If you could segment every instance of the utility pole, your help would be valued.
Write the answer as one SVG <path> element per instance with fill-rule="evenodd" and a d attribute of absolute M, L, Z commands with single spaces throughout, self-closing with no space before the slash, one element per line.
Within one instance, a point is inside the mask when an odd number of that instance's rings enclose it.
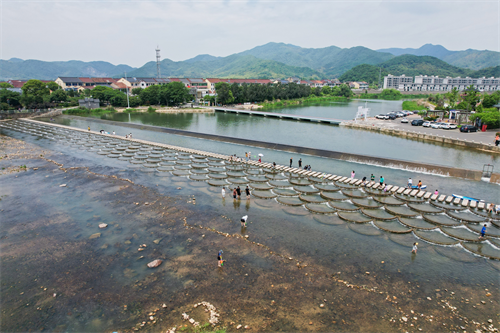
<path fill-rule="evenodd" d="M 378 84 L 380 90 L 381 87 L 381 66 L 379 69 L 379 77 Z"/>
<path fill-rule="evenodd" d="M 129 88 L 127 85 L 126 88 L 127 102 L 128 108 L 130 108 L 129 99 Z M 127 82 L 127 74 L 125 71 L 125 78 Z"/>
<path fill-rule="evenodd" d="M 157 46 L 156 51 L 156 57 L 157 73 L 157 77 L 158 79 L 161 78 L 160 67 L 160 51 L 159 46 Z"/>

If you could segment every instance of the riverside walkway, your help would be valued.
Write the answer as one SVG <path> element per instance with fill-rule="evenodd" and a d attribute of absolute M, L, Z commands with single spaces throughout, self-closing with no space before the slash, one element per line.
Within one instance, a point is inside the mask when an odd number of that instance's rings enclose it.
<path fill-rule="evenodd" d="M 359 179 L 336 175 L 323 172 L 311 171 L 279 165 L 273 166 L 273 163 L 262 163 L 252 160 L 246 161 L 243 159 L 234 160 L 232 156 L 220 154 L 216 154 L 204 151 L 143 140 L 125 138 L 116 135 L 102 134 L 98 132 L 86 130 L 68 126 L 50 123 L 29 119 L 21 119 L 20 121 L 47 128 L 51 127 L 85 133 L 97 136 L 109 137 L 125 141 L 170 149 L 185 153 L 201 155 L 227 161 L 237 162 L 243 165 L 255 166 L 266 169 L 274 173 L 281 173 L 283 172 L 295 175 L 300 178 L 314 179 L 320 183 L 327 183 L 332 182 L 346 184 L 357 187 L 362 187 L 368 190 L 377 190 L 378 195 L 400 195 L 415 198 L 418 202 L 423 203 L 430 201 L 442 204 L 448 204 L 457 207 L 485 210 L 487 207 L 487 203 L 453 197 L 455 196 L 441 194 L 437 195 L 429 191 L 413 189 L 386 184 L 382 185 L 376 182 L 364 182 Z M 26 130 L 18 125 L 19 123 L 11 121 L 1 123 L 0 127 L 24 132 Z"/>
<path fill-rule="evenodd" d="M 240 114 L 244 114 L 252 116 L 272 117 L 280 119 L 294 120 L 299 121 L 305 121 L 322 123 L 326 123 L 336 125 L 338 125 L 343 122 L 343 120 L 335 119 L 334 118 L 316 117 L 306 116 L 290 114 L 279 113 L 258 111 L 250 110 L 246 110 L 223 108 L 217 108 L 217 107 L 213 109 L 217 112 L 233 113 Z"/>

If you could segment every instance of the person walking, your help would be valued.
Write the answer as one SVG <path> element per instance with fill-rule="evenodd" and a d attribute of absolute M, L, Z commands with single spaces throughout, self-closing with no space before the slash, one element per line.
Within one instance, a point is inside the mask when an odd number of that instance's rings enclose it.
<path fill-rule="evenodd" d="M 250 200 L 250 190 L 248 185 L 247 185 L 245 190 L 246 194 L 247 201 L 249 198 Z"/>
<path fill-rule="evenodd" d="M 223 199 L 225 199 L 226 193 L 225 189 L 226 188 L 222 187 L 221 194 Z"/>
<path fill-rule="evenodd" d="M 237 195 L 237 192 L 235 187 L 233 190 L 233 199 L 236 199 Z"/>
<path fill-rule="evenodd" d="M 481 230 L 481 236 L 480 234 L 479 239 L 484 239 L 485 237 L 486 229 L 486 225 L 485 223 Z"/>
<path fill-rule="evenodd" d="M 241 197 L 241 190 L 239 186 L 237 186 L 236 190 L 238 198 L 239 200 Z"/>
<path fill-rule="evenodd" d="M 302 162 L 301 157 L 298 162 L 298 167 L 301 168 L 302 166 Z"/>
<path fill-rule="evenodd" d="M 407 183 L 407 187 L 410 189 L 412 188 L 412 180 L 413 179 L 409 178 Z"/>
<path fill-rule="evenodd" d="M 290 158 L 290 169 L 292 167 L 293 159 L 294 158 Z"/>
<path fill-rule="evenodd" d="M 495 137 L 495 146 L 499 146 L 500 142 L 500 135 L 498 132 Z"/>
<path fill-rule="evenodd" d="M 355 171 L 353 170 L 351 173 L 351 179 L 354 179 L 355 175 Z"/>
<path fill-rule="evenodd" d="M 411 252 L 412 254 L 416 254 L 417 252 L 417 248 L 418 250 L 417 245 L 419 244 L 415 242 L 413 245 L 412 251 Z"/>
<path fill-rule="evenodd" d="M 382 187 L 385 181 L 384 177 L 382 176 L 380 176 L 380 184 Z"/>

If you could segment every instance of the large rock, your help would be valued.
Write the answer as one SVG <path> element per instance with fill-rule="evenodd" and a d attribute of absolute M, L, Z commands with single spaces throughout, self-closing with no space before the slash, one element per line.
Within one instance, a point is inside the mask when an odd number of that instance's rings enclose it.
<path fill-rule="evenodd" d="M 151 268 L 155 268 L 162 264 L 162 260 L 158 259 L 155 260 L 147 264 L 148 267 Z"/>
<path fill-rule="evenodd" d="M 96 234 L 92 234 L 89 238 L 89 239 L 93 239 L 98 238 L 101 236 L 101 233 L 94 233 Z"/>

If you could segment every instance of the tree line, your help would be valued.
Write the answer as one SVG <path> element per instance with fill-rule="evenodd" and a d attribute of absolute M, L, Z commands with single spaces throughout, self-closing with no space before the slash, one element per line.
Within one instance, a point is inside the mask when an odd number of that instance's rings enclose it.
<path fill-rule="evenodd" d="M 312 95 L 317 96 L 335 96 L 352 97 L 352 92 L 348 85 L 343 85 L 332 87 L 327 86 L 314 88 L 306 85 L 294 83 L 280 84 L 282 83 L 274 84 L 269 83 L 264 85 L 258 84 L 250 84 L 244 83 L 240 85 L 236 83 L 230 84 L 223 82 L 219 82 L 214 85 L 218 96 L 205 96 L 203 100 L 209 101 L 213 104 L 221 104 L 225 105 L 251 102 L 260 103 L 266 101 L 298 99 L 308 97 Z"/>

